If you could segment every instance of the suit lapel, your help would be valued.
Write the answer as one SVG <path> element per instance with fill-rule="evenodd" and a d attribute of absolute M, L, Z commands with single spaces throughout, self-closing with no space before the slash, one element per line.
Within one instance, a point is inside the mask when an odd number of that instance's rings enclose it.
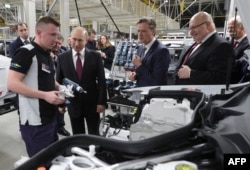
<path fill-rule="evenodd" d="M 194 61 L 198 56 L 199 58 L 199 54 L 203 51 L 206 50 L 207 47 L 215 37 L 217 33 L 214 34 L 210 37 L 203 43 L 201 44 L 197 50 L 192 53 L 187 61 L 188 65 L 189 64 Z"/>
<path fill-rule="evenodd" d="M 144 59 L 147 59 L 148 56 L 152 56 L 151 55 L 153 51 L 154 48 L 155 50 L 156 46 L 157 48 L 158 42 L 156 39 L 155 41 L 150 48 L 144 57 Z"/>

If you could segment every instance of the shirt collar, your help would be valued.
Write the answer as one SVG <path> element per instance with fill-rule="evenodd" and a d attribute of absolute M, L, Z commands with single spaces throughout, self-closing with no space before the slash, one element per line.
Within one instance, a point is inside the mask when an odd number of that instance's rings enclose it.
<path fill-rule="evenodd" d="M 24 44 L 25 38 L 24 40 L 21 36 L 20 38 L 21 40 Z M 26 39 L 26 40 L 30 42 L 29 39 Z"/>
<path fill-rule="evenodd" d="M 214 31 L 210 33 L 206 36 L 205 37 L 201 42 L 202 43 L 206 41 L 208 39 L 217 32 L 215 31 Z"/>
<path fill-rule="evenodd" d="M 42 53 L 50 56 L 50 50 L 45 50 L 35 42 L 34 41 L 30 43 L 32 44 L 32 45 L 36 47 L 36 49 L 40 51 Z"/>
<path fill-rule="evenodd" d="M 151 47 L 155 41 L 156 39 L 154 36 L 153 40 L 146 45 L 143 45 L 146 47 L 146 51 L 148 51 Z M 145 51 L 145 53 L 146 53 L 146 52 Z"/>
<path fill-rule="evenodd" d="M 82 57 L 83 55 L 84 57 L 85 52 L 85 48 L 84 48 L 79 52 L 77 52 L 73 49 L 72 48 L 73 56 L 76 56 L 78 54 L 76 53 L 80 53 Z"/>
<path fill-rule="evenodd" d="M 239 44 L 247 35 L 246 34 L 244 35 L 240 38 L 236 40 L 237 39 L 235 39 Z"/>

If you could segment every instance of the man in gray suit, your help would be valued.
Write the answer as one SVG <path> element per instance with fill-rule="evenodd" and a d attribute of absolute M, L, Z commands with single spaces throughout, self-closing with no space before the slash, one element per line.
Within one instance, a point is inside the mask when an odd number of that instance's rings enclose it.
<path fill-rule="evenodd" d="M 230 57 L 233 58 L 233 49 L 229 43 L 223 38 L 217 34 L 214 23 L 212 19 L 211 15 L 205 12 L 199 12 L 190 19 L 189 26 L 190 34 L 195 42 L 189 49 L 180 56 L 180 61 L 177 67 L 176 74 L 176 84 L 187 85 L 198 85 L 221 84 L 226 84 L 226 76 L 228 65 L 228 60 Z"/>
<path fill-rule="evenodd" d="M 231 83 L 239 83 L 244 75 L 243 69 L 245 64 L 246 64 L 246 60 L 244 60 L 244 51 L 248 48 L 250 47 L 248 39 L 243 25 L 241 20 L 240 16 L 237 16 L 230 19 L 229 20 L 227 24 L 227 29 L 230 35 L 230 37 L 235 41 L 231 42 L 233 44 L 235 55 L 234 61 L 232 74 Z"/>

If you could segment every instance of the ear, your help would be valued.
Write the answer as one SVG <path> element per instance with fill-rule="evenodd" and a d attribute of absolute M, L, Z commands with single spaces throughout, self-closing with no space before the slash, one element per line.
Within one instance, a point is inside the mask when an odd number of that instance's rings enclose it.
<path fill-rule="evenodd" d="M 39 36 L 41 35 L 41 30 L 40 29 L 36 29 L 36 35 Z"/>

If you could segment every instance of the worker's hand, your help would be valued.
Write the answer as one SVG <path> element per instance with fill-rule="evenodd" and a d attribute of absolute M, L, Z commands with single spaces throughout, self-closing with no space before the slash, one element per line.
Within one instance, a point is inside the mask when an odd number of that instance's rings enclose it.
<path fill-rule="evenodd" d="M 63 104 L 65 101 L 66 100 L 58 96 L 61 92 L 59 91 L 50 91 L 48 92 L 44 92 L 44 96 L 43 99 L 49 103 L 51 104 L 58 105 Z"/>

